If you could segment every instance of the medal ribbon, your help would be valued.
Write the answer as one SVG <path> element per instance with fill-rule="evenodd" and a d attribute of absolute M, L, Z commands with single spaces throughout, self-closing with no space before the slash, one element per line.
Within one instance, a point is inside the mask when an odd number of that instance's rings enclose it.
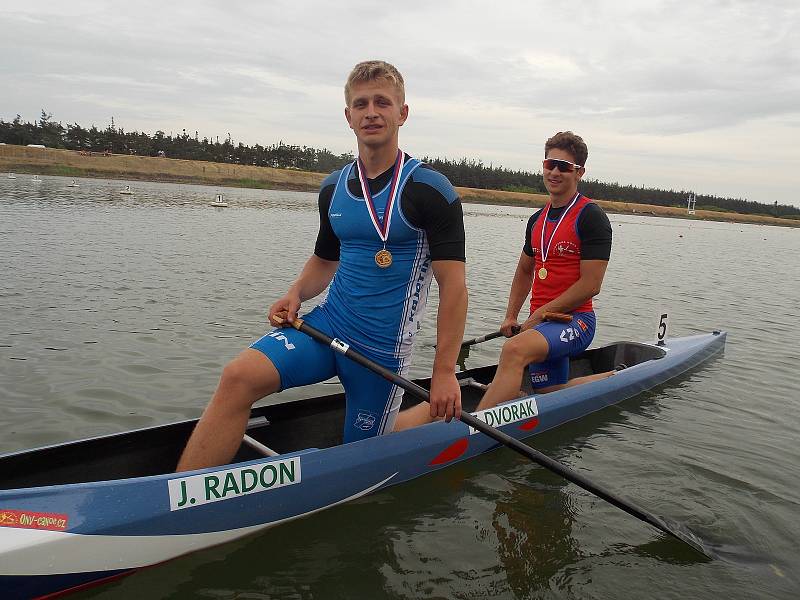
<path fill-rule="evenodd" d="M 357 160 L 357 169 L 364 199 L 368 207 L 371 220 L 380 238 L 383 242 L 385 248 L 391 221 L 392 210 L 395 200 L 397 192 L 399 179 L 404 165 L 405 155 L 402 151 L 398 149 L 398 153 L 394 168 L 389 196 L 384 214 L 383 224 L 381 224 L 376 211 L 363 165 L 360 156 Z"/>
<path fill-rule="evenodd" d="M 544 211 L 544 220 L 542 225 L 540 242 L 542 265 L 544 266 L 549 252 L 549 248 L 557 230 L 562 221 L 579 197 L 581 193 L 576 193 L 576 195 L 561 215 L 548 239 L 547 246 L 544 243 L 545 230 L 547 225 L 547 216 L 551 207 L 549 203 L 548 204 Z"/>

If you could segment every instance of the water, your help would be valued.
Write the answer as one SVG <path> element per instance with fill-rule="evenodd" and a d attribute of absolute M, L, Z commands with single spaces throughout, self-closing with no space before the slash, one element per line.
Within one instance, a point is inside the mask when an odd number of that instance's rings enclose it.
<path fill-rule="evenodd" d="M 653 340 L 660 313 L 667 312 L 673 336 L 721 329 L 729 331 L 726 353 L 678 380 L 575 423 L 535 438 L 536 447 L 657 513 L 686 524 L 723 550 L 723 559 L 704 563 L 639 521 L 505 449 L 247 539 L 178 559 L 77 597 L 90 598 L 574 598 L 659 597 L 795 598 L 800 590 L 798 547 L 800 388 L 795 341 L 800 333 L 800 271 L 795 264 L 800 231 L 773 227 L 611 215 L 615 246 L 603 289 L 596 303 L 599 326 L 594 345 L 625 339 Z M 22 176 L 0 179 L 0 447 L 3 452 L 197 417 L 212 394 L 222 365 L 265 330 L 266 308 L 285 290 L 313 248 L 317 219 L 315 194 L 83 179 L 72 189 L 65 178 L 45 177 L 39 185 Z M 470 301 L 467 338 L 494 331 L 502 316 L 530 210 L 466 204 Z M 434 353 L 436 296 L 434 292 L 411 376 L 429 374 Z M 500 340 L 472 347 L 466 367 L 496 362 Z M 319 384 L 311 390 L 283 392 L 278 400 L 336 391 L 337 385 Z M 222 192 L 230 208 L 207 206 Z M 118 194 L 129 183 L 135 195 Z"/>

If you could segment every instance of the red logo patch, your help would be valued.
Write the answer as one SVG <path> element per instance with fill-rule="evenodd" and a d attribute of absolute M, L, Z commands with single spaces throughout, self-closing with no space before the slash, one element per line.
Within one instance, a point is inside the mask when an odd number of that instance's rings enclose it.
<path fill-rule="evenodd" d="M 576 321 L 577 323 L 584 332 L 588 330 L 588 326 L 580 319 L 577 319 Z"/>
<path fill-rule="evenodd" d="M 0 509 L 0 526 L 33 529 L 40 529 L 62 531 L 66 529 L 68 525 L 68 515 L 62 514 L 44 513 L 7 509 Z"/>

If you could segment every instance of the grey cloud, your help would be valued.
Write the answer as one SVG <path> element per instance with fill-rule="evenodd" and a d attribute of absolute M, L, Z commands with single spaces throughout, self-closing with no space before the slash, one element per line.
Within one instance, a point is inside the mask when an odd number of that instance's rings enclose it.
<path fill-rule="evenodd" d="M 201 135 L 232 135 L 247 143 L 271 143 L 279 139 L 345 151 L 354 146 L 341 114 L 341 89 L 350 66 L 365 58 L 384 58 L 398 65 L 406 78 L 412 117 L 404 133 L 412 143 L 426 142 L 441 156 L 470 155 L 516 168 L 530 164 L 530 153 L 540 154 L 539 138 L 553 127 L 574 126 L 616 139 L 628 135 L 657 141 L 696 135 L 712 136 L 756 122 L 795 129 L 800 118 L 800 46 L 795 33 L 800 26 L 800 11 L 795 0 L 764 3 L 745 1 L 585 1 L 566 11 L 542 1 L 489 2 L 457 0 L 376 6 L 373 2 L 271 2 L 111 3 L 87 0 L 56 3 L 6 1 L 0 12 L 0 54 L 11 59 L 0 63 L 0 118 L 36 118 L 41 107 L 63 121 L 106 124 L 112 115 L 128 129 L 200 130 Z"/>

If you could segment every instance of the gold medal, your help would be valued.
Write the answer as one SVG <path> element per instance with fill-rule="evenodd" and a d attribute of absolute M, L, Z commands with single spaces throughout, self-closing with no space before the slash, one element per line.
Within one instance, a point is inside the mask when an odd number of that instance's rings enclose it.
<path fill-rule="evenodd" d="M 392 262 L 392 254 L 385 248 L 378 251 L 375 255 L 375 261 L 377 265 L 381 268 L 387 268 L 391 266 Z"/>
<path fill-rule="evenodd" d="M 539 275 L 540 280 L 544 280 L 547 276 L 548 272 L 546 268 L 542 267 L 541 267 L 538 272 L 538 277 Z"/>
<path fill-rule="evenodd" d="M 372 223 L 382 242 L 384 247 L 375 254 L 374 259 L 378 267 L 384 269 L 392 266 L 393 258 L 391 252 L 386 249 L 393 209 L 399 187 L 400 176 L 405 162 L 405 154 L 398 149 L 392 176 L 392 182 L 384 212 L 383 223 L 381 221 L 370 191 L 367 178 L 360 158 L 355 162 L 364 199 L 367 206 Z"/>

